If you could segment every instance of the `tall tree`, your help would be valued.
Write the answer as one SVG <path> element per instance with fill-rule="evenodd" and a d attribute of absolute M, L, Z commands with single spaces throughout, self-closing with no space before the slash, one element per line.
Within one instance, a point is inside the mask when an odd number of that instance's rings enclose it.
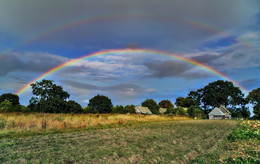
<path fill-rule="evenodd" d="M 89 102 L 88 107 L 89 107 L 95 111 L 95 113 L 111 113 L 112 109 L 111 109 L 113 105 L 112 104 L 111 99 L 110 99 L 106 96 L 100 95 L 98 95 L 89 100 Z"/>
<path fill-rule="evenodd" d="M 143 108 L 144 107 L 148 107 L 149 110 L 154 114 L 159 114 L 159 107 L 156 102 L 157 101 L 155 101 L 152 99 L 147 99 L 143 102 L 142 103 Z"/>
<path fill-rule="evenodd" d="M 258 119 L 260 119 L 260 88 L 259 88 L 252 90 L 249 94 L 246 99 L 248 102 L 253 104 L 253 113 L 255 114 L 255 118 Z"/>
<path fill-rule="evenodd" d="M 244 98 L 243 100 L 244 95 L 239 88 L 234 86 L 232 82 L 220 80 L 208 84 L 208 85 L 203 88 L 196 91 L 192 91 L 189 93 L 189 97 L 190 97 L 201 107 L 208 113 L 210 108 L 211 109 L 217 106 L 223 105 L 227 106 L 231 106 L 233 107 L 237 105 L 243 105 Z"/>
<path fill-rule="evenodd" d="M 182 97 L 178 97 L 176 100 L 175 104 L 178 106 L 179 106 L 183 107 L 188 108 L 192 106 L 195 106 L 196 104 L 194 100 L 190 97 L 185 97 L 187 98 Z"/>
<path fill-rule="evenodd" d="M 170 100 L 161 100 L 163 101 L 159 102 L 159 107 L 163 108 L 172 109 L 174 108 L 174 106 Z"/>
<path fill-rule="evenodd" d="M 29 108 L 35 111 L 45 112 L 52 113 L 57 113 L 66 112 L 66 98 L 67 100 L 70 96 L 68 92 L 64 91 L 62 87 L 55 84 L 54 84 L 52 80 L 47 80 L 43 79 L 42 81 L 31 84 L 33 95 L 34 93 L 35 97 L 32 97 L 30 101 Z"/>

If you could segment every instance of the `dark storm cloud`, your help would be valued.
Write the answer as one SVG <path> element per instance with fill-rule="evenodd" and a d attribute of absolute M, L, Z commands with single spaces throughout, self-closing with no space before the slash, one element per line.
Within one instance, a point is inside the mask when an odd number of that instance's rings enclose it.
<path fill-rule="evenodd" d="M 65 62 L 67 60 L 64 58 L 53 55 L 41 53 L 29 53 L 25 54 L 20 54 L 24 57 L 22 58 L 17 56 L 20 56 L 16 54 L 6 55 L 1 55 L 0 58 L 0 64 L 1 68 L 0 71 L 0 75 L 5 75 L 10 72 L 16 72 L 14 71 L 25 72 L 44 72 L 50 69 L 59 65 L 60 64 Z"/>

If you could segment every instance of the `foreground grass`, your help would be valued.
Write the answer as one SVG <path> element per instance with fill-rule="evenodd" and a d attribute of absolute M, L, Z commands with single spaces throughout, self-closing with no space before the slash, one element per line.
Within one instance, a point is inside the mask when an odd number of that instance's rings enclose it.
<path fill-rule="evenodd" d="M 204 154 L 199 158 L 195 159 L 199 162 L 202 163 L 205 161 L 212 163 L 217 160 L 221 163 L 235 164 L 254 163 L 260 164 L 260 121 L 244 121 L 240 123 L 222 143 L 218 145 L 215 151 Z"/>
<path fill-rule="evenodd" d="M 121 126 L 133 125 L 150 122 L 156 122 L 178 120 L 185 120 L 191 118 L 185 117 L 181 117 L 165 115 L 141 115 L 133 114 L 129 115 L 123 114 L 57 114 L 35 113 L 26 113 L 28 114 L 20 113 L 2 113 L 0 116 L 0 138 L 10 138 L 28 136 L 32 136 L 40 134 L 49 134 L 65 132 L 82 131 L 82 130 L 91 129 L 109 128 Z"/>
<path fill-rule="evenodd" d="M 235 128 L 238 122 L 234 121 L 189 120 L 184 121 L 180 121 L 158 122 L 127 127 L 106 129 L 82 132 L 58 134 L 24 138 L 18 139 L 0 139 L 0 163 L 21 163 L 25 162 L 32 163 L 117 163 L 164 163 L 177 162 L 190 163 L 197 160 L 204 155 L 214 151 L 217 147 L 229 134 L 231 130 Z M 208 160 L 213 160 L 213 157 Z"/>

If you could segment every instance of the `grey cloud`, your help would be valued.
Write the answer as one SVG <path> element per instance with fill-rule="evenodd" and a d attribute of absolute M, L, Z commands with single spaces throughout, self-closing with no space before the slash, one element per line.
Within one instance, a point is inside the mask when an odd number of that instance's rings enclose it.
<path fill-rule="evenodd" d="M 144 64 L 148 69 L 149 71 L 150 69 L 150 74 L 147 75 L 147 77 L 159 78 L 170 77 L 179 76 L 183 73 L 193 68 L 194 66 L 191 65 L 186 63 L 180 62 L 173 60 L 169 60 L 171 61 L 153 61 L 145 63 Z"/>
<path fill-rule="evenodd" d="M 92 84 L 83 83 L 75 81 L 69 80 L 63 80 L 63 83 L 70 86 L 80 89 L 90 90 L 97 91 L 106 91 L 123 92 L 133 91 L 136 92 L 140 92 L 142 89 L 139 85 L 133 84 L 124 83 L 115 85 L 105 86 L 99 86 Z"/>
<path fill-rule="evenodd" d="M 19 54 L 18 54 L 2 55 L 0 57 L 0 67 L 1 67 L 0 71 L 0 75 L 5 75 L 10 72 L 16 72 L 14 71 L 25 72 L 44 72 L 50 69 L 59 65 L 60 64 L 65 62 L 66 60 L 65 58 L 53 55 L 41 53 L 26 53 L 24 54 L 20 54 L 21 55 L 23 55 L 23 58 L 19 57 L 19 55 Z"/>
<path fill-rule="evenodd" d="M 50 27 L 54 27 L 85 18 L 93 18 L 101 16 L 118 15 L 129 15 L 139 13 L 139 15 L 148 15 L 148 18 L 140 19 L 142 17 L 136 17 L 137 19 L 125 19 L 123 16 L 121 19 L 97 21 L 87 25 L 83 23 L 82 26 L 61 33 L 57 35 L 49 36 L 48 41 L 68 44 L 72 46 L 101 45 L 113 42 L 114 46 L 116 42 L 120 41 L 124 44 L 137 41 L 141 43 L 140 45 L 154 46 L 160 44 L 175 48 L 184 48 L 190 45 L 198 44 L 208 37 L 213 35 L 214 32 L 186 24 L 182 19 L 192 20 L 200 22 L 206 22 L 211 25 L 218 27 L 224 30 L 228 30 L 231 28 L 242 28 L 253 23 L 259 10 L 259 2 L 255 0 L 250 1 L 238 0 L 221 0 L 217 1 L 199 0 L 166 0 L 162 1 L 154 0 L 133 0 L 129 1 L 115 0 L 76 0 L 72 2 L 69 0 L 58 1 L 60 0 L 46 0 L 42 1 L 28 0 L 23 1 L 17 0 L 2 0 L 0 7 L 0 32 L 13 34 L 22 35 L 26 38 L 29 34 L 33 35 L 43 31 L 48 31 Z M 159 37 L 163 39 L 153 39 Z"/>

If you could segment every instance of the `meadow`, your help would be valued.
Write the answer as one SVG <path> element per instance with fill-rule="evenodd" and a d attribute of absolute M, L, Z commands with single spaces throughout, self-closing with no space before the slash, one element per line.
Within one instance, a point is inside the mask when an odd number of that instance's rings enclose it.
<path fill-rule="evenodd" d="M 103 128 L 107 128 L 132 125 L 151 122 L 169 121 L 176 120 L 186 120 L 191 118 L 185 117 L 166 115 L 149 115 L 127 114 L 59 114 L 37 113 L 0 113 L 0 138 L 7 137 L 19 137 L 31 135 L 55 133 L 58 132 L 66 132 L 77 131 L 81 130 Z"/>
<path fill-rule="evenodd" d="M 224 151 L 219 147 L 229 135 L 237 126 L 239 122 L 235 121 L 215 120 L 173 120 L 175 121 L 157 122 L 153 122 L 131 126 L 109 128 L 105 129 L 90 130 L 70 133 L 62 133 L 46 135 L 30 136 L 19 138 L 2 138 L 0 141 L 0 162 L 3 163 L 158 163 L 183 162 L 181 163 L 204 162 L 209 163 L 219 161 L 220 153 Z"/>

